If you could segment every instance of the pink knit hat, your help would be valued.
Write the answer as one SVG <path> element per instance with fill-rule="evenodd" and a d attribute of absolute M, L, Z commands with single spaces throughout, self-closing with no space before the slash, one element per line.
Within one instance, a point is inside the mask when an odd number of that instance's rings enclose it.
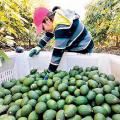
<path fill-rule="evenodd" d="M 42 30 L 42 22 L 49 12 L 49 10 L 48 9 L 43 7 L 40 7 L 35 9 L 33 21 L 36 26 L 36 29 L 38 35 Z"/>

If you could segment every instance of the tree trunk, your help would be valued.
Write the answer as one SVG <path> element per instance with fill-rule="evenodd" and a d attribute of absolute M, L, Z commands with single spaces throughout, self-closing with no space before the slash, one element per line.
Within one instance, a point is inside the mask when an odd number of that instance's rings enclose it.
<path fill-rule="evenodd" d="M 119 36 L 116 36 L 116 47 L 120 47 L 120 43 Z"/>
<path fill-rule="evenodd" d="M 31 46 L 31 40 L 29 38 L 29 49 Z"/>

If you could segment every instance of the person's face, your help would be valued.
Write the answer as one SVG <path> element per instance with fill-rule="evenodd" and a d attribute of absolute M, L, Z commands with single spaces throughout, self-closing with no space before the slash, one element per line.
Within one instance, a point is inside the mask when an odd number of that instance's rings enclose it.
<path fill-rule="evenodd" d="M 52 32 L 53 30 L 53 24 L 51 20 L 47 17 L 43 20 L 42 27 L 42 29 L 46 32 Z"/>

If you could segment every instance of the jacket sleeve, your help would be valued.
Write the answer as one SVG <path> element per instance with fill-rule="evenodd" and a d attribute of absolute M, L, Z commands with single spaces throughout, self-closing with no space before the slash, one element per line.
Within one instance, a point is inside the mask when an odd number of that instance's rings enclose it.
<path fill-rule="evenodd" d="M 37 46 L 41 47 L 39 48 L 44 48 L 49 41 L 54 37 L 54 34 L 52 33 L 46 32 L 48 33 L 44 33 L 46 34 L 39 40 L 41 41 L 39 41 Z"/>
<path fill-rule="evenodd" d="M 57 68 L 59 64 L 63 54 L 66 48 L 69 38 L 70 37 L 66 35 L 65 37 L 64 30 L 61 31 L 58 31 L 58 34 L 56 31 L 55 36 L 55 46 L 53 50 L 51 61 L 48 69 L 49 72 L 53 72 L 56 71 Z"/>

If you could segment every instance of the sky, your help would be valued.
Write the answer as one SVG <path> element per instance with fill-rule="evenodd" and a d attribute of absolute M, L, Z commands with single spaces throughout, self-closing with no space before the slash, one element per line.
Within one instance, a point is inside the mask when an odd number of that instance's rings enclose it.
<path fill-rule="evenodd" d="M 85 7 L 92 1 L 90 0 L 48 0 L 49 2 L 49 4 L 51 8 L 56 5 L 61 6 L 61 7 L 67 9 L 65 8 L 70 9 L 76 11 L 80 16 L 82 20 L 85 18 Z"/>
<path fill-rule="evenodd" d="M 46 6 L 51 9 L 55 6 L 59 6 L 65 9 L 70 9 L 75 11 L 79 14 L 81 19 L 84 20 L 85 16 L 85 7 L 93 0 L 30 0 L 32 4 L 33 7 L 35 8 L 41 6 Z"/>

